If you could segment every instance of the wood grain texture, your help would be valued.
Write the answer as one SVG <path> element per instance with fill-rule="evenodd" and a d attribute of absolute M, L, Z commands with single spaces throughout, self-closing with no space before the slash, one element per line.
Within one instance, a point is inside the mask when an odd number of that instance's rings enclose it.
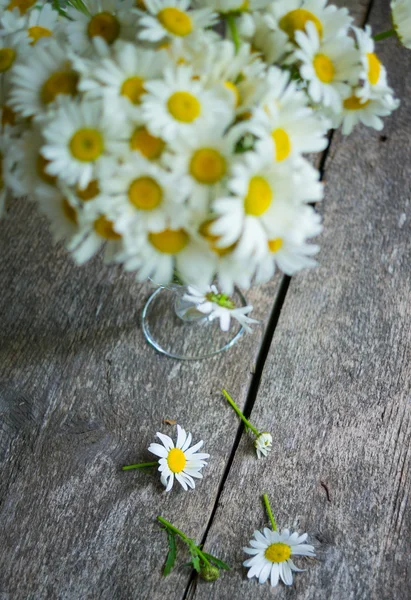
<path fill-rule="evenodd" d="M 251 442 L 243 436 L 220 500 L 220 504 L 206 542 L 209 549 L 237 567 L 221 581 L 209 587 L 199 586 L 190 595 L 196 600 L 294 598 L 301 600 L 408 600 L 411 596 L 411 518 L 409 501 L 411 420 L 410 313 L 410 271 L 411 53 L 399 47 L 394 39 L 379 45 L 378 52 L 389 70 L 390 82 L 403 102 L 399 110 L 388 120 L 382 134 L 361 127 L 345 140 L 336 136 L 324 171 L 328 185 L 322 209 L 325 229 L 321 237 L 320 268 L 292 279 L 274 337 L 251 419 L 257 427 L 274 433 L 273 452 L 267 460 L 256 463 Z M 259 497 L 268 491 L 279 525 L 309 532 L 318 552 L 318 561 L 297 561 L 309 572 L 296 575 L 293 587 L 261 585 L 247 581 L 243 549 L 255 530 L 269 524 Z M 389 29 L 389 3 L 375 0 L 370 18 L 376 32 Z"/>
<path fill-rule="evenodd" d="M 150 290 L 116 268 L 104 267 L 98 257 L 82 268 L 76 267 L 65 252 L 52 246 L 44 223 L 26 202 L 16 202 L 7 221 L 0 222 L 0 397 L 2 470 L 0 480 L 0 592 L 9 600 L 66 599 L 182 598 L 191 570 L 176 570 L 166 580 L 160 575 L 167 548 L 166 536 L 154 519 L 160 512 L 194 537 L 202 535 L 213 506 L 219 482 L 237 431 L 237 420 L 216 392 L 223 384 L 234 388 L 236 395 L 244 402 L 264 327 L 259 325 L 253 335 L 245 337 L 228 353 L 203 362 L 180 363 L 159 355 L 144 342 L 140 323 L 141 309 Z M 186 493 L 177 487 L 166 496 L 156 473 L 120 472 L 122 464 L 154 459 L 146 450 L 158 430 L 174 435 L 175 428 L 162 422 L 164 418 L 175 419 L 193 433 L 195 442 L 204 437 L 211 460 L 196 491 Z M 278 280 L 248 295 L 256 305 L 255 315 L 264 321 L 270 313 Z M 186 562 L 187 554 L 181 553 L 179 564 Z"/>

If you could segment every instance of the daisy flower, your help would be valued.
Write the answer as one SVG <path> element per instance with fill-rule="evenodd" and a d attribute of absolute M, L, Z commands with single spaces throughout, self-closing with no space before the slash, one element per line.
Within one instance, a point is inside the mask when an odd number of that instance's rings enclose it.
<path fill-rule="evenodd" d="M 406 48 L 411 49 L 411 5 L 410 0 L 392 0 L 390 5 L 391 7 L 393 24 L 399 39 Z"/>
<path fill-rule="evenodd" d="M 62 26 L 62 21 L 59 14 L 51 5 L 46 3 L 41 7 L 37 7 L 26 15 L 22 16 L 15 10 L 6 12 L 1 18 L 1 22 L 5 31 L 16 32 L 24 29 L 31 45 L 47 40 L 51 37 L 60 37 L 63 31 Z"/>
<path fill-rule="evenodd" d="M 272 444 L 273 439 L 271 434 L 267 432 L 263 432 L 258 435 L 255 441 L 254 445 L 256 449 L 257 457 L 259 459 L 263 457 L 266 457 L 271 450 Z"/>
<path fill-rule="evenodd" d="M 365 30 L 353 27 L 355 34 L 360 54 L 363 73 L 362 74 L 362 86 L 358 91 L 357 95 L 365 101 L 372 97 L 379 97 L 388 95 L 392 95 L 392 91 L 387 82 L 387 73 L 385 67 L 383 66 L 375 52 L 375 44 L 372 35 L 372 31 L 370 26 L 366 26 Z"/>
<path fill-rule="evenodd" d="M 167 63 L 167 57 L 164 51 L 159 51 L 148 50 L 127 42 L 119 41 L 113 44 L 112 57 L 105 57 L 98 61 L 93 61 L 87 77 L 83 77 L 79 85 L 80 90 L 87 93 L 91 97 L 102 97 L 111 117 L 117 111 L 121 113 L 140 104 L 145 90 L 144 83 L 148 80 L 160 77 Z"/>
<path fill-rule="evenodd" d="M 291 534 L 289 529 L 284 529 L 280 532 L 271 530 L 266 527 L 261 531 L 255 530 L 253 536 L 249 543 L 249 547 L 244 547 L 244 552 L 252 556 L 242 564 L 249 569 L 247 576 L 249 578 L 257 577 L 259 583 L 263 584 L 269 579 L 272 587 L 276 587 L 280 579 L 287 585 L 292 585 L 293 581 L 293 572 L 301 572 L 301 569 L 296 567 L 291 557 L 300 556 L 315 557 L 314 546 L 304 543 L 309 535 L 305 534 L 301 535 L 295 532 Z"/>
<path fill-rule="evenodd" d="M 222 127 L 226 126 L 233 118 L 232 106 L 212 91 L 206 89 L 201 82 L 192 78 L 192 72 L 190 68 L 185 66 L 180 66 L 174 69 L 166 68 L 164 72 L 164 79 L 147 82 L 145 86 L 147 93 L 143 97 L 142 106 L 144 119 L 149 123 L 152 132 L 168 141 L 172 141 L 179 135 L 189 137 L 196 131 L 199 125 L 210 125 L 217 123 Z"/>
<path fill-rule="evenodd" d="M 172 489 L 175 478 L 186 492 L 190 486 L 193 490 L 195 486 L 194 478 L 202 479 L 201 469 L 207 465 L 206 459 L 211 455 L 204 453 L 197 452 L 205 443 L 201 441 L 190 447 L 192 440 L 192 435 L 177 425 L 177 440 L 175 444 L 172 439 L 168 436 L 159 432 L 156 435 L 163 444 L 155 443 L 150 444 L 148 450 L 152 453 L 159 457 L 159 471 L 161 474 L 161 482 L 166 488 L 166 493 Z"/>
<path fill-rule="evenodd" d="M 93 49 L 93 40 L 97 38 L 106 46 L 111 46 L 115 41 L 119 39 L 132 41 L 135 37 L 136 19 L 131 10 L 135 7 L 133 0 L 83 0 L 87 13 L 82 12 L 72 7 L 67 8 L 67 14 L 70 19 L 66 26 L 66 31 L 69 42 L 72 48 L 79 54 L 90 54 Z"/>
<path fill-rule="evenodd" d="M 122 131 L 120 138 L 111 144 L 110 149 L 117 158 L 121 161 L 127 161 L 130 157 L 130 153 L 136 153 L 148 160 L 153 161 L 160 161 L 163 154 L 166 148 L 166 142 L 161 138 L 154 135 L 142 115 L 141 110 L 137 108 L 130 114 L 124 115 L 124 120 L 121 127 Z"/>
<path fill-rule="evenodd" d="M 188 293 L 183 296 L 183 300 L 196 306 L 196 310 L 208 316 L 209 320 L 219 319 L 221 331 L 228 331 L 231 323 L 231 319 L 237 320 L 247 332 L 251 332 L 250 324 L 258 323 L 258 321 L 247 316 L 252 311 L 253 307 L 251 306 L 236 308 L 234 302 L 226 295 L 219 292 L 216 286 L 212 285 L 206 289 L 204 293 L 192 286 L 188 286 Z"/>
<path fill-rule="evenodd" d="M 29 50 L 29 44 L 25 32 L 19 32 L 15 33 L 12 33 L 0 36 L 0 75 L 7 76 L 14 72 L 16 64 L 18 64 L 18 60 Z"/>
<path fill-rule="evenodd" d="M 137 11 L 140 15 L 139 24 L 140 30 L 137 36 L 142 40 L 147 40 L 151 42 L 157 42 L 165 38 L 183 38 L 191 34 L 197 30 L 212 26 L 216 21 L 216 16 L 210 8 L 206 8 L 190 10 L 190 0 L 145 0 L 145 12 Z"/>
<path fill-rule="evenodd" d="M 353 40 L 347 36 L 329 40 L 322 44 L 316 28 L 312 22 L 308 22 L 306 26 L 306 34 L 300 31 L 296 32 L 295 39 L 300 49 L 294 52 L 294 57 L 302 62 L 299 68 L 301 77 L 308 83 L 308 92 L 315 103 L 322 103 L 337 113 L 341 110 L 342 100 L 350 94 L 350 88 L 358 83 L 361 71 L 360 55 L 354 44 Z"/>
<path fill-rule="evenodd" d="M 29 11 L 35 7 L 38 1 L 39 0 L 0 0 L 0 11 L 7 11 L 19 13 L 21 15 L 25 15 Z"/>
<path fill-rule="evenodd" d="M 13 87 L 10 96 L 10 106 L 24 117 L 41 117 L 48 109 L 49 105 L 62 95 L 75 96 L 77 92 L 78 75 L 73 69 L 71 63 L 67 59 L 67 50 L 61 46 L 53 39 L 48 45 L 36 45 L 26 57 L 15 66 L 11 79 Z"/>
<path fill-rule="evenodd" d="M 399 105 L 399 101 L 391 96 L 387 96 L 380 98 L 369 99 L 364 101 L 359 97 L 357 89 L 352 89 L 351 94 L 344 100 L 341 114 L 335 117 L 333 124 L 334 128 L 342 124 L 342 134 L 349 135 L 357 124 L 361 123 L 378 131 L 382 130 L 384 125 L 381 118 L 390 115 L 393 111 L 397 109 Z"/>
<path fill-rule="evenodd" d="M 212 130 L 205 127 L 198 129 L 195 137 L 179 137 L 169 145 L 169 152 L 164 155 L 164 164 L 168 166 L 177 179 L 186 181 L 188 185 L 189 202 L 191 209 L 202 216 L 208 214 L 209 200 L 222 190 L 222 185 L 230 173 L 231 163 L 234 157 L 235 141 L 231 135 L 225 135 L 216 128 Z"/>
<path fill-rule="evenodd" d="M 303 32 L 306 30 L 307 23 L 313 23 L 321 40 L 326 40 L 345 36 L 352 21 L 348 11 L 346 8 L 339 9 L 333 5 L 327 6 L 327 0 L 278 0 L 271 3 L 268 9 L 266 20 L 269 26 L 274 29 L 279 29 L 285 33 L 291 42 L 295 42 L 295 36 L 298 31 Z"/>
<path fill-rule="evenodd" d="M 177 229 L 168 228 L 158 232 L 151 232 L 141 231 L 141 227 L 136 226 L 135 230 L 127 231 L 124 236 L 125 250 L 123 259 L 125 271 L 137 271 L 136 277 L 138 281 L 143 281 L 149 277 L 156 283 L 162 285 L 169 283 L 172 279 L 175 271 L 177 271 L 181 279 L 186 282 L 194 283 L 201 288 L 209 285 L 213 277 L 214 261 L 210 254 L 204 252 L 204 245 L 200 244 L 194 235 L 190 235 L 188 228 L 181 227 Z"/>
<path fill-rule="evenodd" d="M 279 29 L 273 30 L 268 24 L 264 14 L 256 12 L 252 13 L 243 13 L 238 22 L 238 29 L 241 37 L 250 43 L 253 53 L 258 55 L 269 65 L 276 63 L 281 63 L 286 54 L 292 50 L 292 46 L 289 42 L 287 34 L 283 31 Z"/>
<path fill-rule="evenodd" d="M 134 152 L 124 163 L 114 167 L 113 172 L 103 164 L 101 170 L 101 187 L 103 195 L 110 200 L 111 214 L 119 232 L 124 232 L 135 224 L 152 232 L 158 232 L 164 230 L 167 225 L 175 229 L 184 224 L 184 209 L 181 205 L 185 197 L 185 187 L 178 183 L 176 178 L 156 164 L 146 160 Z"/>
<path fill-rule="evenodd" d="M 46 143 L 42 149 L 43 156 L 50 162 L 46 168 L 46 173 L 59 177 L 71 186 L 77 184 L 83 190 L 96 176 L 96 168 L 110 143 L 116 138 L 118 132 L 113 131 L 113 123 L 103 118 L 101 104 L 95 101 L 91 102 L 84 100 L 80 102 L 67 101 L 61 102 L 53 117 L 44 128 L 43 133 Z"/>
<path fill-rule="evenodd" d="M 316 266 L 316 262 L 312 257 L 319 252 L 319 245 L 308 244 L 308 239 L 317 235 L 322 231 L 321 221 L 320 217 L 311 206 L 304 206 L 300 210 L 289 228 L 282 231 L 273 232 L 268 235 L 267 249 L 266 254 L 259 262 L 256 269 L 255 282 L 258 284 L 268 281 L 274 274 L 276 266 L 289 276 L 304 268 Z"/>
<path fill-rule="evenodd" d="M 122 235 L 116 229 L 116 224 L 106 215 L 98 210 L 98 203 L 89 210 L 82 211 L 83 218 L 77 233 L 71 240 L 67 246 L 76 262 L 81 265 L 90 259 L 104 246 L 104 262 L 109 263 L 115 262 L 122 253 L 123 249 Z"/>
<path fill-rule="evenodd" d="M 267 99 L 261 107 L 257 107 L 253 114 L 253 124 L 256 134 L 262 137 L 268 134 L 272 144 L 272 151 L 275 161 L 281 162 L 289 158 L 304 153 L 319 152 L 327 148 L 328 142 L 326 134 L 330 124 L 324 119 L 319 118 L 315 112 L 307 106 L 305 94 L 298 90 L 295 82 L 290 81 L 290 76 L 288 72 L 284 72 L 272 66 L 269 71 L 267 82 L 272 93 L 267 93 Z"/>
<path fill-rule="evenodd" d="M 41 195 L 36 194 L 34 198 L 38 207 L 40 212 L 46 217 L 49 222 L 49 226 L 54 242 L 57 243 L 66 240 L 67 243 L 78 235 L 79 229 L 79 225 L 80 213 L 76 207 L 72 205 L 66 196 L 56 188 L 50 189 L 43 189 Z"/>

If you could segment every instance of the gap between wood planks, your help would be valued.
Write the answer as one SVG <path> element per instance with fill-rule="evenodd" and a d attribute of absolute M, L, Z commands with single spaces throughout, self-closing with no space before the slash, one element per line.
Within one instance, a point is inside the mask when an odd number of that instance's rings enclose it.
<path fill-rule="evenodd" d="M 291 280 L 291 276 L 283 275 L 281 281 L 280 285 L 267 325 L 258 354 L 255 371 L 252 376 L 243 411 L 244 415 L 249 419 L 256 400 L 265 364 L 286 297 Z M 207 539 L 208 534 L 212 526 L 222 493 L 239 445 L 244 429 L 244 423 L 240 421 L 231 451 L 218 488 L 214 505 L 205 530 L 201 540 L 200 545 L 204 545 Z M 334 138 L 334 129 L 329 133 L 329 143 L 327 147 L 321 155 L 318 166 L 321 181 L 324 180 L 326 165 Z M 190 600 L 194 597 L 196 589 L 197 573 L 193 568 L 183 595 L 182 600 Z M 374 0 L 370 0 L 361 26 L 364 27 L 368 21 L 374 4 Z M 328 490 L 326 490 L 328 502 L 330 501 Z"/>

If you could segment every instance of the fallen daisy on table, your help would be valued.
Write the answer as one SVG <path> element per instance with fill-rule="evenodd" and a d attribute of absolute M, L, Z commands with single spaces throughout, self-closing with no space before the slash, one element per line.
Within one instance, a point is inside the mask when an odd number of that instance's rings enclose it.
<path fill-rule="evenodd" d="M 163 575 L 166 576 L 170 573 L 175 563 L 177 551 L 176 536 L 178 536 L 188 545 L 191 558 L 188 564 L 206 581 L 211 582 L 217 580 L 220 575 L 220 569 L 225 570 L 230 570 L 230 567 L 220 559 L 212 555 L 205 552 L 196 544 L 195 540 L 188 537 L 183 532 L 161 516 L 158 516 L 157 519 L 162 525 L 167 532 L 169 549 L 165 563 Z"/>
<path fill-rule="evenodd" d="M 194 489 L 195 485 L 194 478 L 200 479 L 203 477 L 200 471 L 207 464 L 206 460 L 211 455 L 204 453 L 199 453 L 198 450 L 202 447 L 204 442 L 202 440 L 190 448 L 192 434 L 187 432 L 179 425 L 177 425 L 177 440 L 175 445 L 170 436 L 157 432 L 156 434 L 163 444 L 151 443 L 148 450 L 160 458 L 156 461 L 124 466 L 122 470 L 127 470 L 158 466 L 159 465 L 158 469 L 161 474 L 161 482 L 166 488 L 167 492 L 171 490 L 175 479 L 179 482 L 183 489 L 187 491 L 189 487 Z"/>
<path fill-rule="evenodd" d="M 192 286 L 188 286 L 188 294 L 183 295 L 182 299 L 195 305 L 198 311 L 208 316 L 209 320 L 219 319 L 221 331 L 228 331 L 231 323 L 231 319 L 237 320 L 247 332 L 251 332 L 250 324 L 256 324 L 258 321 L 247 316 L 253 309 L 252 305 L 236 308 L 234 301 L 228 296 L 219 292 L 215 285 L 211 285 L 204 293 Z"/>
<path fill-rule="evenodd" d="M 225 389 L 221 391 L 231 406 L 244 423 L 247 430 L 251 431 L 256 437 L 254 444 L 256 451 L 258 460 L 262 457 L 266 457 L 271 450 L 272 446 L 272 435 L 267 432 L 259 432 L 257 428 L 255 428 L 245 416 Z"/>
<path fill-rule="evenodd" d="M 293 585 L 293 572 L 303 572 L 304 570 L 297 568 L 290 557 L 297 556 L 315 557 L 314 546 L 304 543 L 309 535 L 305 533 L 300 535 L 296 532 L 290 533 L 289 529 L 283 529 L 280 534 L 277 530 L 277 526 L 269 502 L 267 494 L 262 497 L 273 529 L 266 528 L 262 531 L 255 531 L 249 543 L 250 547 L 245 547 L 243 552 L 252 556 L 242 564 L 249 569 L 247 577 L 251 578 L 256 577 L 261 585 L 269 579 L 271 586 L 275 587 L 281 579 L 285 585 Z"/>

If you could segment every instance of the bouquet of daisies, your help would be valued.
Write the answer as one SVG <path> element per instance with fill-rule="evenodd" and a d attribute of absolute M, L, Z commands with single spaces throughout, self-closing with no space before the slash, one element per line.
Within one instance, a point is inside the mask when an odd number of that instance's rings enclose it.
<path fill-rule="evenodd" d="M 175 274 L 199 291 L 215 282 L 223 293 L 231 294 L 235 285 L 245 288 L 269 280 L 278 266 L 287 275 L 314 264 L 318 246 L 308 242 L 321 231 L 320 219 L 313 207 L 323 194 L 319 173 L 304 155 L 326 149 L 329 129 L 341 126 L 347 135 L 359 121 L 380 131 L 383 118 L 399 105 L 387 83 L 387 73 L 375 52 L 371 28 L 356 29 L 348 11 L 319 0 L 137 0 L 71 0 L 66 4 L 40 4 L 34 0 L 0 0 L 1 133 L 0 138 L 1 176 L 0 210 L 7 197 L 26 196 L 45 215 L 55 240 L 63 242 L 78 264 L 84 263 L 103 247 L 106 260 L 120 263 L 141 281 L 149 277 L 161 285 L 170 282 Z M 411 13 L 410 2 L 399 1 L 401 11 Z"/>

